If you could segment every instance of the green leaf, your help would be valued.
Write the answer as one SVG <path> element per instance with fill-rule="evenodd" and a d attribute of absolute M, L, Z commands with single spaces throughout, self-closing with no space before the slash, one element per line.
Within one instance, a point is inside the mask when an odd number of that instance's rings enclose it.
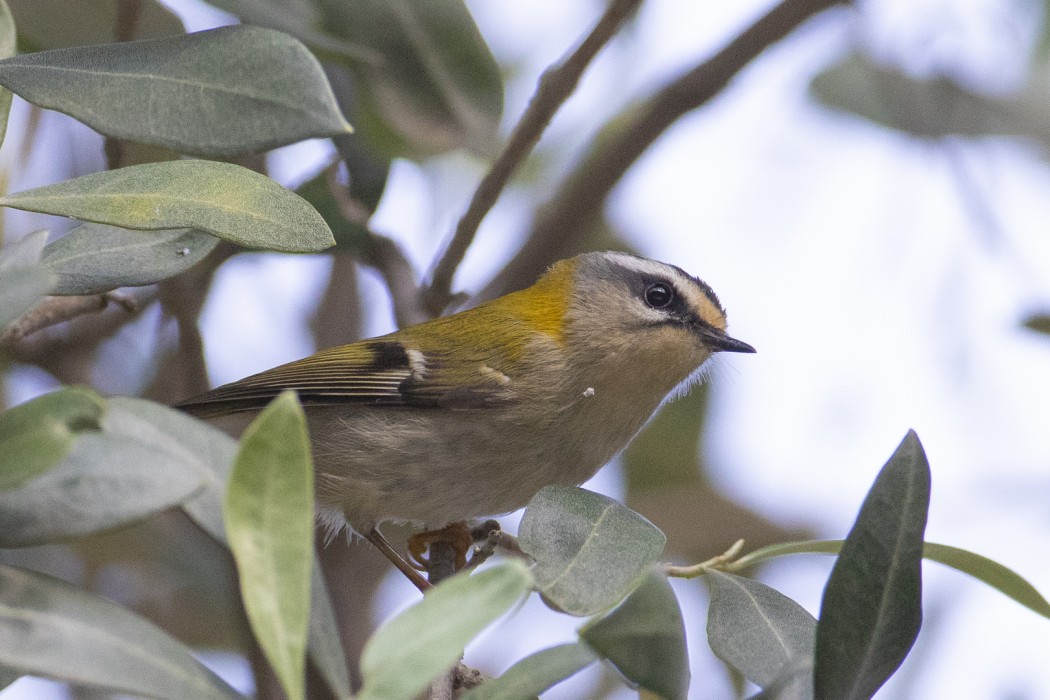
<path fill-rule="evenodd" d="M 978 579 L 1040 615 L 1050 618 L 1050 603 L 1025 579 L 1007 567 L 983 556 L 969 551 L 946 545 L 926 542 L 923 548 L 923 558 L 943 564 Z M 759 549 L 741 558 L 734 563 L 734 568 L 745 568 L 774 557 L 804 553 L 839 554 L 843 540 L 821 540 L 777 544 Z"/>
<path fill-rule="evenodd" d="M 760 582 L 710 569 L 705 577 L 712 591 L 707 624 L 708 640 L 716 656 L 762 688 L 769 686 L 788 669 L 802 662 L 810 664 L 813 653 L 816 621 L 808 612 L 794 601 Z"/>
<path fill-rule="evenodd" d="M 130 611 L 60 580 L 18 568 L 0 565 L 0 664 L 23 673 L 149 697 L 179 700 L 186 698 L 237 698 L 242 697 L 194 658 L 186 647 L 152 624 Z"/>
<path fill-rule="evenodd" d="M 1044 335 L 1050 335 L 1050 314 L 1035 314 L 1028 317 L 1022 324 L 1028 329 Z"/>
<path fill-rule="evenodd" d="M 26 44 L 31 51 L 111 42 L 116 39 L 117 28 L 128 9 L 118 0 L 78 0 L 74 3 L 67 0 L 7 0 L 16 20 L 20 44 Z M 136 20 L 131 31 L 131 39 L 152 38 L 185 33 L 185 27 L 174 13 L 155 0 L 136 0 Z"/>
<path fill-rule="evenodd" d="M 331 230 L 339 248 L 358 253 L 365 251 L 370 243 L 370 235 L 364 224 L 348 221 L 343 214 L 339 205 L 329 186 L 327 173 L 323 171 L 304 183 L 295 192 L 317 210 Z"/>
<path fill-rule="evenodd" d="M 14 20 L 6 3 L 0 0 L 0 59 L 11 57 L 17 53 L 16 43 L 17 37 Z M 0 148 L 5 140 L 8 121 L 13 97 L 11 92 L 0 88 Z"/>
<path fill-rule="evenodd" d="M 101 422 L 102 432 L 80 433 L 68 456 L 56 466 L 16 489 L 0 492 L 0 547 L 28 546 L 99 532 L 140 519 L 180 503 L 207 484 L 212 461 L 224 459 L 230 438 L 173 409 L 140 399 L 117 398 L 109 400 Z"/>
<path fill-rule="evenodd" d="M 519 527 L 519 541 L 522 549 L 536 560 L 534 575 L 545 600 L 559 609 L 573 615 L 589 615 L 612 607 L 631 591 L 662 554 L 666 540 L 663 534 L 641 515 L 604 496 L 578 488 L 549 485 L 537 493 L 529 503 Z"/>
<path fill-rule="evenodd" d="M 187 229 L 162 230 L 148 233 L 101 224 L 86 223 L 74 228 L 66 235 L 48 245 L 43 252 L 42 264 L 58 276 L 58 282 L 51 293 L 61 295 L 83 295 L 105 292 L 119 287 L 148 285 L 174 276 L 194 266 L 218 245 L 218 239 L 208 233 Z"/>
<path fill-rule="evenodd" d="M 170 148 L 183 152 L 216 157 L 228 157 L 247 152 L 262 151 L 314 137 L 333 136 L 351 131 L 340 111 L 320 65 L 307 48 L 289 35 L 260 27 L 232 26 L 168 38 L 41 51 L 0 61 L 0 83 L 29 102 L 70 115 L 108 136 Z"/>
<path fill-rule="evenodd" d="M 652 570 L 639 586 L 614 610 L 604 617 L 590 621 L 579 630 L 583 640 L 616 667 L 628 680 L 669 700 L 686 697 L 690 679 L 684 624 L 676 597 L 667 580 L 660 572 Z"/>
<path fill-rule="evenodd" d="M 58 390 L 12 408 L 0 415 L 0 491 L 20 486 L 32 478 L 52 468 L 68 455 L 78 434 L 85 431 L 98 431 L 105 406 L 100 396 L 84 388 L 71 387 Z"/>
<path fill-rule="evenodd" d="M 181 160 L 150 163 L 96 173 L 0 198 L 0 205 L 128 228 L 149 230 L 187 228 L 198 229 L 246 247 L 289 252 L 318 252 L 334 245 L 331 232 L 319 214 L 302 199 L 267 177 L 233 164 L 199 160 Z"/>
<path fill-rule="evenodd" d="M 229 481 L 224 508 L 226 531 L 238 570 L 242 600 L 254 634 L 286 693 L 292 700 L 301 700 L 305 695 L 305 652 L 308 632 L 314 521 L 313 492 L 313 468 L 304 412 L 293 391 L 286 391 L 273 400 L 245 430 Z"/>
<path fill-rule="evenodd" d="M 812 658 L 806 658 L 786 667 L 783 672 L 758 694 L 752 696 L 749 700 L 810 700 L 814 697 L 813 680 L 813 663 Z"/>
<path fill-rule="evenodd" d="M 497 678 L 485 681 L 462 696 L 460 700 L 530 700 L 551 687 L 571 676 L 598 660 L 598 656 L 585 644 L 576 642 L 561 645 L 539 651 L 519 661 Z"/>
<path fill-rule="evenodd" d="M 362 688 L 356 700 L 412 700 L 436 677 L 455 663 L 462 655 L 465 645 L 486 627 L 516 604 L 531 585 L 533 579 L 527 567 L 519 561 L 508 561 L 471 575 L 463 572 L 443 582 L 425 595 L 423 600 L 383 625 L 366 644 L 361 657 Z"/>
<path fill-rule="evenodd" d="M 319 560 L 314 552 L 312 566 L 307 650 L 318 671 L 337 698 L 349 698 L 351 694 L 351 687 L 345 652 L 343 648 L 334 611 Z"/>
<path fill-rule="evenodd" d="M 0 664 L 0 691 L 1 691 L 23 676 L 24 674 L 18 671 L 14 670 Z"/>
<path fill-rule="evenodd" d="M 921 557 L 930 493 L 930 469 L 917 435 L 910 430 L 876 479 L 845 542 L 825 589 L 817 628 L 814 667 L 815 696 L 819 699 L 849 700 L 871 697 L 900 666 L 918 635 L 922 619 L 921 596 Z"/>

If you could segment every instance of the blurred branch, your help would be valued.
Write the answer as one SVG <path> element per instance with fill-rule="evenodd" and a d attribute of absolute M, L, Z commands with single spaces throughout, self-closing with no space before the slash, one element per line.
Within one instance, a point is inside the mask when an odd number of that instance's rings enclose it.
<path fill-rule="evenodd" d="M 815 14 L 840 4 L 839 0 L 784 0 L 740 34 L 715 55 L 664 87 L 643 104 L 621 119 L 612 119 L 613 126 L 599 135 L 588 156 L 567 178 L 554 197 L 538 214 L 524 247 L 478 296 L 477 301 L 483 301 L 531 283 L 553 261 L 576 252 L 574 246 L 602 215 L 605 199 L 626 172 L 659 136 L 681 117 L 711 100 L 751 61 Z"/>
<path fill-rule="evenodd" d="M 101 294 L 78 296 L 56 296 L 48 297 L 9 326 L 0 336 L 0 347 L 9 346 L 42 329 L 88 314 L 96 313 L 104 310 L 112 303 L 123 308 L 130 314 L 136 314 L 139 310 L 138 302 L 134 298 L 114 291 Z"/>
<path fill-rule="evenodd" d="M 329 188 L 344 218 L 359 225 L 367 231 L 368 243 L 359 253 L 361 262 L 376 269 L 382 275 L 390 293 L 396 321 L 399 327 L 413 325 L 429 319 L 432 315 L 424 307 L 415 272 L 404 253 L 395 241 L 370 229 L 368 223 L 371 214 L 367 206 L 353 198 L 337 180 L 337 165 L 333 164 L 327 171 Z"/>
<path fill-rule="evenodd" d="M 465 213 L 459 221 L 454 235 L 434 269 L 431 282 L 423 291 L 425 302 L 434 315 L 438 314 L 450 303 L 452 280 L 476 234 L 481 222 L 495 203 L 514 172 L 533 149 L 555 113 L 574 91 L 583 73 L 598 53 L 618 31 L 626 19 L 636 11 L 642 0 L 613 0 L 592 31 L 570 56 L 560 63 L 551 66 L 543 74 L 526 110 L 515 127 L 502 151 L 476 189 Z"/>

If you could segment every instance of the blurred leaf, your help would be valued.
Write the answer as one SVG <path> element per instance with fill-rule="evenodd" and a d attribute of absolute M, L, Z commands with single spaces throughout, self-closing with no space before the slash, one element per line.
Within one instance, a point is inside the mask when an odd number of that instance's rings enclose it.
<path fill-rule="evenodd" d="M 1025 579 L 1007 567 L 983 556 L 969 551 L 946 545 L 926 542 L 923 547 L 923 558 L 954 568 L 983 582 L 1044 617 L 1050 618 L 1050 603 Z M 759 549 L 739 559 L 733 566 L 739 568 L 748 567 L 767 559 L 787 555 L 805 553 L 838 554 L 843 544 L 842 540 L 811 541 L 784 543 Z"/>
<path fill-rule="evenodd" d="M 284 30 L 304 41 L 327 60 L 338 61 L 354 71 L 359 102 L 351 117 L 356 129 L 381 153 L 419 159 L 464 146 L 484 158 L 493 155 L 499 142 L 498 129 L 502 113 L 503 87 L 500 69 L 462 0 L 430 0 L 421 3 L 408 0 L 317 0 L 288 3 L 275 0 L 209 0 L 213 4 L 237 15 L 244 21 Z"/>
<path fill-rule="evenodd" d="M 921 593 L 921 556 L 930 495 L 930 469 L 915 431 L 909 431 L 876 479 L 845 542 L 825 588 L 817 630 L 814 669 L 815 696 L 820 699 L 848 700 L 871 697 L 899 667 L 916 639 L 922 622 Z"/>
<path fill-rule="evenodd" d="M 237 698 L 242 697 L 194 658 L 185 646 L 145 620 L 121 607 L 60 580 L 13 567 L 0 565 L 0 663 L 24 673 L 157 698 Z"/>
<path fill-rule="evenodd" d="M 1050 335 L 1050 314 L 1036 314 L 1029 317 L 1024 321 L 1023 325 L 1030 330 L 1046 335 Z"/>
<path fill-rule="evenodd" d="M 102 398 L 86 388 L 67 387 L 14 407 L 0 414 L 0 491 L 20 486 L 30 479 L 52 468 L 68 455 L 78 434 L 84 431 L 96 431 L 101 429 L 100 421 L 105 407 Z"/>
<path fill-rule="evenodd" d="M 42 266 L 34 265 L 18 267 L 4 271 L 0 281 L 0 331 L 30 309 L 48 293 L 56 282 L 56 277 Z"/>
<path fill-rule="evenodd" d="M 382 625 L 365 646 L 360 661 L 363 686 L 356 700 L 413 700 L 433 679 L 456 663 L 468 642 L 518 602 L 533 583 L 531 573 L 522 562 L 511 560 L 470 575 L 463 572 L 443 582 L 427 593 L 421 601 Z"/>
<path fill-rule="evenodd" d="M 0 205 L 129 228 L 150 230 L 184 228 L 199 229 L 246 247 L 289 252 L 317 252 L 334 245 L 332 235 L 322 218 L 304 200 L 267 177 L 236 165 L 202 160 L 183 160 L 146 164 L 96 173 L 0 198 Z"/>
<path fill-rule="evenodd" d="M 0 666 L 0 691 L 1 691 L 23 676 L 24 674 L 20 672 L 1 665 Z"/>
<path fill-rule="evenodd" d="M 589 615 L 612 607 L 633 589 L 663 552 L 665 541 L 663 534 L 643 517 L 609 498 L 583 489 L 563 486 L 548 486 L 539 491 L 529 503 L 519 526 L 519 541 L 522 549 L 536 560 L 533 572 L 545 601 L 572 615 Z"/>
<path fill-rule="evenodd" d="M 337 698 L 349 698 L 351 694 L 351 686 L 345 653 L 342 644 L 335 614 L 319 560 L 314 552 L 312 560 L 309 627 L 308 631 L 307 650 L 317 669 Z"/>
<path fill-rule="evenodd" d="M 337 245 L 352 252 L 361 252 L 369 245 L 369 236 L 366 228 L 360 224 L 349 221 L 344 217 L 339 205 L 329 186 L 327 173 L 323 171 L 296 188 L 296 193 L 310 204 L 321 216 L 332 232 Z"/>
<path fill-rule="evenodd" d="M 587 645 L 577 642 L 548 648 L 535 653 L 519 661 L 497 678 L 486 681 L 464 694 L 460 700 L 530 700 L 554 685 L 571 676 L 600 659 Z"/>
<path fill-rule="evenodd" d="M 209 477 L 211 463 L 224 458 L 226 444 L 216 438 L 230 439 L 171 408 L 140 399 L 117 398 L 109 400 L 101 423 L 103 431 L 79 434 L 68 456 L 56 466 L 17 489 L 0 492 L 0 547 L 28 546 L 98 532 L 142 518 L 179 503 L 203 487 Z"/>
<path fill-rule="evenodd" d="M 228 485 L 224 509 L 226 530 L 238 570 L 242 599 L 254 634 L 287 695 L 293 700 L 305 698 L 305 654 L 309 622 L 311 564 L 313 553 L 313 467 L 304 413 L 293 391 L 285 391 L 272 401 L 245 430 Z"/>
<path fill-rule="evenodd" d="M 84 295 L 105 292 L 119 287 L 148 285 L 174 276 L 194 266 L 218 245 L 218 239 L 204 232 L 188 229 L 162 230 L 148 233 L 101 224 L 86 223 L 74 228 L 66 235 L 49 244 L 44 251 L 42 264 L 58 276 L 58 282 L 51 293 L 61 295 Z"/>
<path fill-rule="evenodd" d="M 630 681 L 669 700 L 686 697 L 690 679 L 684 624 L 676 597 L 665 576 L 656 571 L 650 571 L 639 586 L 614 610 L 602 618 L 590 621 L 580 629 L 580 636 L 589 645 L 610 662 Z"/>
<path fill-rule="evenodd" d="M 118 40 L 117 29 L 126 6 L 121 0 L 78 0 L 74 3 L 67 0 L 7 0 L 17 24 L 20 43 L 27 43 L 32 51 L 112 42 Z M 182 34 L 186 30 L 176 14 L 154 0 L 135 0 L 139 10 L 131 38 L 141 39 Z"/>
<path fill-rule="evenodd" d="M 17 241 L 0 247 L 0 272 L 20 267 L 36 265 L 41 259 L 49 234 L 47 230 L 38 230 L 27 235 Z"/>
<path fill-rule="evenodd" d="M 707 624 L 708 640 L 717 657 L 739 671 L 749 680 L 763 688 L 771 685 L 787 670 L 802 662 L 811 665 L 816 621 L 805 609 L 786 596 L 760 582 L 710 569 L 704 576 L 712 591 Z"/>
<path fill-rule="evenodd" d="M 184 152 L 221 157 L 266 150 L 314 137 L 330 136 L 351 131 L 338 108 L 321 66 L 304 45 L 286 34 L 258 27 L 232 26 L 169 38 L 62 49 L 27 54 L 0 61 L 0 83 L 29 102 L 70 115 L 108 136 L 168 147 Z"/>
<path fill-rule="evenodd" d="M 14 21 L 9 8 L 4 1 L 0 0 L 0 59 L 11 57 L 17 53 L 16 43 L 17 37 Z M 5 139 L 12 101 L 12 92 L 0 88 L 0 147 Z"/>

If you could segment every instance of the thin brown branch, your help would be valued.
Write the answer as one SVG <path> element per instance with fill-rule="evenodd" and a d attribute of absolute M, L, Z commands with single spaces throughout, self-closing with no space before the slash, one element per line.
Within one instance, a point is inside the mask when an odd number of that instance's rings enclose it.
<path fill-rule="evenodd" d="M 533 149 L 556 112 L 574 91 L 582 75 L 598 53 L 616 34 L 626 19 L 634 13 L 642 0 L 613 0 L 591 32 L 570 56 L 561 62 L 550 67 L 541 76 L 535 93 L 500 154 L 476 189 L 466 211 L 458 222 L 454 235 L 434 268 L 430 284 L 424 291 L 426 305 L 435 316 L 450 303 L 452 280 L 476 234 L 483 219 L 492 208 L 514 172 Z"/>
<path fill-rule="evenodd" d="M 839 4 L 841 0 L 784 0 L 731 41 L 719 52 L 664 87 L 642 105 L 620 119 L 612 120 L 613 127 L 605 129 L 595 140 L 589 155 L 566 179 L 556 195 L 537 215 L 526 244 L 504 269 L 478 296 L 479 302 L 530 284 L 552 261 L 578 252 L 581 241 L 600 219 L 606 198 L 632 165 L 680 117 L 704 105 L 719 93 L 732 78 L 769 47 L 779 41 L 812 16 Z"/>
<path fill-rule="evenodd" d="M 0 336 L 0 346 L 9 346 L 40 330 L 68 321 L 83 315 L 95 313 L 105 310 L 110 304 L 115 304 L 124 308 L 130 314 L 135 314 L 139 311 L 136 299 L 114 291 L 106 293 L 80 296 L 54 296 L 45 298 L 42 302 L 11 324 Z"/>
<path fill-rule="evenodd" d="M 361 262 L 376 269 L 383 277 L 390 294 L 396 321 L 399 327 L 414 325 L 433 317 L 423 306 L 414 268 L 395 241 L 370 229 L 368 223 L 370 212 L 366 206 L 352 197 L 336 179 L 336 168 L 333 164 L 327 171 L 329 189 L 344 218 L 364 228 L 368 236 L 368 244 L 358 255 Z"/>

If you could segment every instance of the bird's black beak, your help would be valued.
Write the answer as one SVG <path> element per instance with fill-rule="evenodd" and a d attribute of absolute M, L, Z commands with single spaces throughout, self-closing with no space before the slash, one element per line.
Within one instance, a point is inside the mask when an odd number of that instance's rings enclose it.
<path fill-rule="evenodd" d="M 724 332 L 712 327 L 706 327 L 701 329 L 699 334 L 705 345 L 709 347 L 714 351 L 745 353 L 755 353 L 756 351 L 752 346 L 744 342 L 731 337 Z"/>

